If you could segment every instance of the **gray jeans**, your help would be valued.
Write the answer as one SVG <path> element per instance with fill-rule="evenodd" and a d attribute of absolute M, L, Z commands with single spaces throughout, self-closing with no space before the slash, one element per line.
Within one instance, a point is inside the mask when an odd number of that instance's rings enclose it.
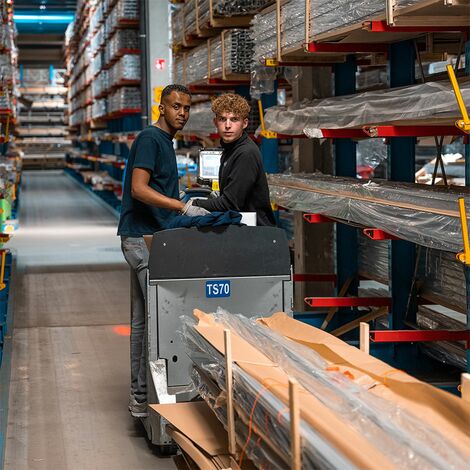
<path fill-rule="evenodd" d="M 131 382 L 131 392 L 139 403 L 146 401 L 147 397 L 146 384 L 147 350 L 146 325 L 146 295 L 147 273 L 149 254 L 146 244 L 143 238 L 121 237 L 121 248 L 125 258 L 131 269 L 131 325 L 130 348 Z"/>

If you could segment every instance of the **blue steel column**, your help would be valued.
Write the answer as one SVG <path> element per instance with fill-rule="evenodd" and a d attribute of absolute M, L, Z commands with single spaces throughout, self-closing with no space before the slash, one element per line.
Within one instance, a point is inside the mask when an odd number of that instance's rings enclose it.
<path fill-rule="evenodd" d="M 470 329 L 470 268 L 464 264 L 464 268 L 466 283 L 466 300 L 467 322 L 467 329 Z M 465 145 L 465 185 L 470 188 L 470 140 L 468 136 L 466 136 L 467 141 Z M 470 41 L 467 41 L 465 49 L 465 74 L 470 76 Z M 470 350 L 467 350 L 467 372 L 470 372 Z M 469 30 L 469 37 L 470 35 L 470 28 Z"/>
<path fill-rule="evenodd" d="M 336 253 L 338 285 L 339 290 L 349 278 L 357 278 L 358 268 L 358 259 L 357 248 L 358 240 L 357 229 L 343 224 L 336 224 Z M 356 177 L 357 175 L 356 142 L 351 139 L 335 139 L 335 176 Z M 335 95 L 339 96 L 356 93 L 356 63 L 355 56 L 349 56 L 345 63 L 335 65 L 334 71 L 335 89 Z M 350 285 L 349 293 L 357 296 L 358 282 L 357 280 Z"/>
<path fill-rule="evenodd" d="M 277 139 L 270 139 L 262 138 L 260 148 L 263 160 L 264 169 L 268 173 L 279 173 L 279 147 Z M 263 111 L 270 107 L 277 105 L 277 81 L 275 81 L 275 85 L 274 92 L 268 95 L 264 94 L 262 95 L 261 100 L 263 107 Z"/>
<path fill-rule="evenodd" d="M 416 248 L 415 244 L 403 240 L 391 241 L 390 266 L 390 282 L 392 301 L 392 312 L 390 324 L 391 329 L 401 329 L 405 327 L 404 322 L 407 308 L 409 308 L 407 319 L 415 322 L 417 306 L 415 297 L 408 307 L 408 299 L 412 283 L 416 258 Z M 416 138 L 391 138 L 389 148 L 389 177 L 390 181 L 415 182 L 415 152 Z M 390 45 L 390 87 L 396 87 L 414 84 L 415 78 L 415 49 L 411 40 Z"/>

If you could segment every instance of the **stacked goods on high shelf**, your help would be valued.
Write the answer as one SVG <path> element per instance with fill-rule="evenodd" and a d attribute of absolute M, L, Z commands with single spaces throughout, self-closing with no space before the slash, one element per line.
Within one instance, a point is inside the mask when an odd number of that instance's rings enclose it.
<path fill-rule="evenodd" d="M 104 120 L 124 115 L 139 113 L 142 107 L 140 90 L 141 72 L 138 29 L 139 23 L 139 13 L 138 2 L 134 0 L 120 0 L 116 2 L 96 0 L 85 5 L 78 4 L 76 18 L 67 32 L 66 45 L 66 56 L 69 79 L 70 126 L 77 128 L 83 127 L 82 131 L 87 128 L 103 128 L 107 125 Z"/>
<path fill-rule="evenodd" d="M 182 47 L 191 47 L 197 44 L 197 42 L 218 33 L 223 28 L 249 27 L 252 16 L 271 2 L 273 0 L 187 0 L 181 9 L 173 11 L 172 20 L 172 30 L 173 44 L 174 48 L 178 49 Z"/>
<path fill-rule="evenodd" d="M 66 34 L 66 56 L 69 90 L 69 130 L 75 133 L 74 140 L 77 148 L 68 153 L 66 170 L 115 208 L 119 206 L 119 201 L 123 168 L 128 149 L 129 136 L 141 128 L 140 114 L 142 110 L 140 41 L 139 30 L 140 21 L 139 4 L 137 0 L 94 0 L 90 2 L 82 1 L 78 3 L 74 22 L 70 26 Z"/>
<path fill-rule="evenodd" d="M 16 27 L 13 21 L 13 13 L 12 6 L 3 1 L 1 4 L 1 11 L 2 21 L 0 27 L 0 143 L 10 142 L 16 121 L 17 113 L 17 100 L 18 94 L 17 69 L 18 51 L 16 45 L 16 38 L 17 34 Z"/>
<path fill-rule="evenodd" d="M 67 129 L 65 113 L 67 108 L 66 99 L 67 89 L 64 85 L 64 70 L 58 69 L 51 76 L 51 69 L 22 68 L 21 67 L 21 85 L 20 89 L 21 97 L 19 109 L 17 136 L 17 144 L 24 154 L 24 165 L 25 169 L 63 168 L 65 161 L 65 154 L 71 144 Z"/>
<path fill-rule="evenodd" d="M 16 210 L 16 203 L 19 190 L 19 185 L 21 180 L 22 162 L 21 157 L 16 156 L 10 155 L 0 157 L 0 234 L 8 234 L 14 232 L 18 224 Z M 0 240 L 0 245 L 4 242 Z"/>
<path fill-rule="evenodd" d="M 253 51 L 254 43 L 249 31 L 250 22 L 254 14 L 270 2 L 262 0 L 236 1 L 217 1 L 189 0 L 179 9 L 174 10 L 172 16 L 172 31 L 173 49 L 175 53 L 174 62 L 174 73 L 175 81 L 189 85 L 196 84 L 205 84 L 208 79 L 235 80 L 248 80 L 253 58 Z M 200 29 L 205 27 L 209 24 L 213 26 L 208 29 Z"/>

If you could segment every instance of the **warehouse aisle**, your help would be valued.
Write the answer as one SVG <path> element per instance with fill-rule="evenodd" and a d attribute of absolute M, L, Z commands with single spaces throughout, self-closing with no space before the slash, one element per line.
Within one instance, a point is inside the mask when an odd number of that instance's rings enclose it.
<path fill-rule="evenodd" d="M 128 360 L 129 355 L 128 320 L 129 310 L 127 266 L 123 260 L 116 231 L 116 217 L 61 171 L 24 172 L 22 187 L 20 215 L 20 228 L 10 247 L 17 251 L 17 270 L 14 279 L 14 324 L 11 380 L 5 466 L 6 470 L 84 470 L 174 468 L 171 460 L 160 460 L 151 452 L 139 423 L 135 423 L 127 411 L 129 375 Z"/>

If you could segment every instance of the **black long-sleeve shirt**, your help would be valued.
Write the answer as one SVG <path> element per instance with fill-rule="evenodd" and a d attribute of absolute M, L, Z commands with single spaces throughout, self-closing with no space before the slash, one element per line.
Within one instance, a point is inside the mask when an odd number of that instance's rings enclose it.
<path fill-rule="evenodd" d="M 244 133 L 239 139 L 231 143 L 222 143 L 223 150 L 219 172 L 220 197 L 205 200 L 199 199 L 195 200 L 193 204 L 212 212 L 234 210 L 241 212 L 257 212 L 257 225 L 270 226 L 275 225 L 275 219 L 271 207 L 268 185 L 262 162 L 261 154 L 257 145 Z"/>

